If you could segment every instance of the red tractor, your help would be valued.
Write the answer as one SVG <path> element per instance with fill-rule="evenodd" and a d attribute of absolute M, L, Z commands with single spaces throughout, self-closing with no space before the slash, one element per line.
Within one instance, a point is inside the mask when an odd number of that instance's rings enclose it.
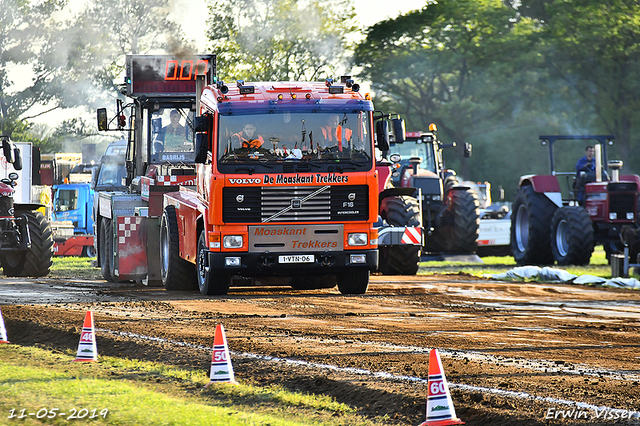
<path fill-rule="evenodd" d="M 612 253 L 621 252 L 625 249 L 620 236 L 623 229 L 638 228 L 638 190 L 640 186 L 640 177 L 636 175 L 618 175 L 623 161 L 607 161 L 606 147 L 613 144 L 613 135 L 556 135 L 552 136 L 540 136 L 543 145 L 548 145 L 550 154 L 551 175 L 527 175 L 520 178 L 519 188 L 512 206 L 511 239 L 512 254 L 518 264 L 552 264 L 556 261 L 558 265 L 588 265 L 595 245 L 602 244 L 609 258 Z M 555 170 L 554 143 L 559 140 L 595 140 L 595 172 L 588 173 L 579 171 L 559 172 Z M 631 249 L 633 259 L 638 251 L 638 243 L 633 243 Z M 560 182 L 564 182 L 564 198 Z"/>

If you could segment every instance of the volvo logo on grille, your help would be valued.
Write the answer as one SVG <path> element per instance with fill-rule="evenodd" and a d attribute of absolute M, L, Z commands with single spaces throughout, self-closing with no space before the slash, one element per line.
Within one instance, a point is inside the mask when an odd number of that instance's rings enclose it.
<path fill-rule="evenodd" d="M 354 201 L 356 197 L 356 194 L 354 193 L 349 193 L 348 196 L 348 200 L 350 201 Z"/>
<path fill-rule="evenodd" d="M 236 196 L 236 200 L 238 203 L 242 203 L 244 200 L 244 195 L 242 194 L 240 194 Z"/>
<path fill-rule="evenodd" d="M 302 203 L 301 199 L 292 199 L 291 202 L 291 208 L 294 209 L 301 209 L 302 205 Z"/>

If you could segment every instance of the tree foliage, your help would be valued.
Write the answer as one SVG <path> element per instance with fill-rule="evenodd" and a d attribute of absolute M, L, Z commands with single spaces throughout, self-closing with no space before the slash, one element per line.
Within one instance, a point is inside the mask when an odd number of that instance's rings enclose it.
<path fill-rule="evenodd" d="M 426 129 L 430 122 L 438 123 L 441 138 L 475 143 L 474 156 L 469 162 L 457 164 L 467 178 L 492 181 L 508 189 L 517 187 L 518 175 L 526 173 L 548 173 L 547 152 L 539 145 L 538 134 L 615 134 L 619 153 L 624 159 L 634 155 L 630 141 L 638 130 L 639 106 L 638 62 L 640 6 L 632 0 L 517 0 L 459 0 L 450 2 L 428 2 L 423 9 L 374 25 L 367 30 L 367 38 L 356 47 L 355 62 L 363 68 L 363 76 L 372 81 L 377 106 L 404 115 L 411 130 Z"/>
<path fill-rule="evenodd" d="M 347 35 L 355 31 L 353 6 L 346 0 L 328 3 L 317 0 L 225 0 L 211 3 L 207 34 L 210 44 L 210 50 L 218 55 L 219 73 L 223 78 L 269 81 L 312 80 L 333 75 L 346 66 L 347 52 L 345 48 Z"/>
<path fill-rule="evenodd" d="M 48 0 L 36 3 L 29 0 L 2 0 L 3 6 L 0 15 L 0 102 L 2 106 L 0 126 L 3 132 L 10 134 L 18 128 L 21 140 L 26 140 L 29 126 L 26 122 L 40 115 L 54 110 L 76 108 L 92 111 L 119 96 L 118 81 L 122 78 L 125 54 L 156 53 L 178 53 L 188 47 L 177 24 L 170 21 L 166 17 L 170 9 L 170 0 L 160 0 L 152 3 L 141 0 L 109 0 L 91 3 L 76 15 L 65 20 L 56 20 L 53 12 L 60 11 L 65 4 L 63 0 Z M 83 139 L 96 133 L 95 126 L 81 123 L 81 119 L 73 115 L 47 136 L 55 139 L 48 145 L 57 146 L 55 140 L 77 137 Z M 34 76 L 30 85 L 22 90 L 10 93 L 11 84 L 4 69 L 24 65 Z"/>

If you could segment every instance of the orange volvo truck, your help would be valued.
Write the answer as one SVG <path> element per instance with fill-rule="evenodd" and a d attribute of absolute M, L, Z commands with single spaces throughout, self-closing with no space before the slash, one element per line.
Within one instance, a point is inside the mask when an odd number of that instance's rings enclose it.
<path fill-rule="evenodd" d="M 119 99 L 115 116 L 109 121 L 106 109 L 98 110 L 98 129 L 128 133 L 126 156 L 127 175 L 123 185 L 98 192 L 95 213 L 97 264 L 108 281 L 137 281 L 150 286 L 163 286 L 168 290 L 199 290 L 204 294 L 225 294 L 234 279 L 242 284 L 272 277 L 299 290 L 338 287 L 342 293 L 357 294 L 366 292 L 370 272 L 378 268 L 378 247 L 383 247 L 385 257 L 415 273 L 417 262 L 414 252 L 422 246 L 422 229 L 413 222 L 401 220 L 407 215 L 378 216 L 380 199 L 402 196 L 402 188 L 386 188 L 391 164 L 383 158 L 376 162 L 374 140 L 383 152 L 388 152 L 389 122 L 393 125 L 396 141 L 404 136 L 403 122 L 373 110 L 373 104 L 350 78 L 316 83 L 237 83 L 231 87 L 215 80 L 215 54 L 180 58 L 163 55 L 128 55 L 123 93 L 131 100 L 126 104 Z"/>
<path fill-rule="evenodd" d="M 376 168 L 375 141 L 381 151 L 388 151 L 388 116 L 375 112 L 370 98 L 359 92 L 359 86 L 347 76 L 339 82 L 242 82 L 226 85 L 222 80 L 197 90 L 197 112 L 195 134 L 196 187 L 182 186 L 176 192 L 165 192 L 160 229 L 160 260 L 163 285 L 166 289 L 187 290 L 197 283 L 201 294 L 226 294 L 232 282 L 232 277 L 291 276 L 290 286 L 300 289 L 337 288 L 344 294 L 361 294 L 367 291 L 370 273 L 378 269 L 379 186 Z M 393 119 L 393 128 L 403 132 L 402 120 Z"/>

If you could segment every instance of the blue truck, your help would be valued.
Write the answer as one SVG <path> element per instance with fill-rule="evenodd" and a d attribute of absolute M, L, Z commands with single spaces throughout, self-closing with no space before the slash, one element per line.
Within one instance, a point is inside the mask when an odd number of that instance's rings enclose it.
<path fill-rule="evenodd" d="M 72 183 L 53 186 L 53 221 L 57 224 L 54 236 L 54 254 L 60 256 L 81 256 L 95 257 L 92 211 L 93 207 L 94 191 L 89 183 Z"/>

